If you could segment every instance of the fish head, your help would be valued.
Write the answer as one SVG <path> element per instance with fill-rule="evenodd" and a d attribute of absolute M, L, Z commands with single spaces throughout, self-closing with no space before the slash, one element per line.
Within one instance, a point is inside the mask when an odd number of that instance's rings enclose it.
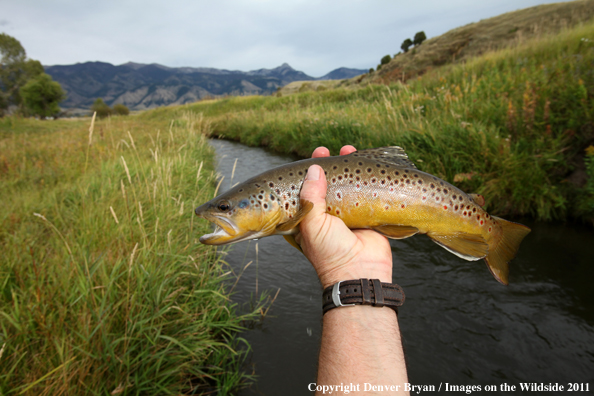
<path fill-rule="evenodd" d="M 200 238 L 201 243 L 209 245 L 220 245 L 264 237 L 274 234 L 276 227 L 282 216 L 280 202 L 272 192 L 259 187 L 240 185 L 233 189 L 200 206 L 195 209 L 195 214 L 215 224 L 215 231 Z"/>

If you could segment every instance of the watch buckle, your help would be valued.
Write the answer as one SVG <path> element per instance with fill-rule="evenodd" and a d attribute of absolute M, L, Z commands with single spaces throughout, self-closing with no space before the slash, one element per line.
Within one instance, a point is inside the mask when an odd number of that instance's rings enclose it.
<path fill-rule="evenodd" d="M 336 307 L 341 307 L 354 306 L 357 304 L 342 304 L 341 300 L 340 299 L 340 292 L 339 288 L 342 281 L 340 281 L 335 284 L 334 285 L 332 291 L 332 299 Z"/>

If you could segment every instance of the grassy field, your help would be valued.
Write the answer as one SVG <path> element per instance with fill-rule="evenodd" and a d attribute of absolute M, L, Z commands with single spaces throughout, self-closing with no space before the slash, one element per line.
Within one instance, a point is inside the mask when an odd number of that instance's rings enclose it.
<path fill-rule="evenodd" d="M 200 102 L 175 111 L 189 110 L 202 114 L 213 123 L 213 135 L 238 140 L 249 145 L 263 145 L 280 152 L 291 152 L 306 157 L 319 145 L 327 146 L 335 155 L 343 144 L 352 144 L 361 149 L 391 145 L 402 145 L 419 168 L 456 184 L 466 191 L 483 194 L 487 201 L 487 207 L 493 214 L 507 216 L 532 216 L 541 220 L 576 218 L 591 222 L 594 218 L 594 197 L 588 189 L 593 182 L 594 174 L 586 166 L 586 149 L 594 144 L 594 24 L 587 24 L 550 36 L 543 36 L 516 47 L 489 53 L 460 65 L 445 66 L 406 84 L 369 85 L 360 89 L 331 89 L 279 97 L 240 97 Z"/>
<path fill-rule="evenodd" d="M 0 395 L 86 395 L 191 394 L 216 390 L 224 395 L 246 379 L 239 369 L 247 346 L 235 334 L 249 321 L 258 319 L 263 300 L 256 301 L 253 313 L 240 315 L 236 306 L 230 302 L 224 280 L 228 278 L 229 270 L 217 257 L 213 248 L 198 244 L 197 238 L 208 231 L 209 225 L 195 222 L 193 207 L 214 195 L 213 155 L 204 135 L 209 133 L 209 123 L 192 113 L 179 113 L 174 120 L 164 113 L 159 116 L 116 117 L 96 122 L 90 132 L 90 121 L 42 121 L 14 118 L 0 119 L 0 197 L 3 207 L 0 211 Z"/>

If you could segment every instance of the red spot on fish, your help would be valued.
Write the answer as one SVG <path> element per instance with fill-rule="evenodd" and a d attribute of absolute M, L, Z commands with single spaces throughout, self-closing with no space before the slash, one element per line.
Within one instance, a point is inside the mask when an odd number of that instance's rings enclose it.
<path fill-rule="evenodd" d="M 338 215 L 340 214 L 340 210 L 338 208 L 336 211 L 337 216 Z"/>
<path fill-rule="evenodd" d="M 389 208 L 390 207 L 386 205 L 385 208 L 385 210 L 388 210 Z"/>
<path fill-rule="evenodd" d="M 328 205 L 327 211 L 330 212 L 331 211 L 331 207 L 329 206 Z"/>
<path fill-rule="evenodd" d="M 359 205 L 359 202 L 356 202 L 356 207 L 360 206 Z"/>
<path fill-rule="evenodd" d="M 465 210 L 463 213 L 463 216 L 466 216 L 467 212 Z"/>
<path fill-rule="evenodd" d="M 444 206 L 444 210 L 447 210 L 448 207 L 445 205 Z"/>
<path fill-rule="evenodd" d="M 483 220 L 481 220 L 480 223 L 480 225 L 483 225 Z"/>
<path fill-rule="evenodd" d="M 492 230 L 492 229 L 490 226 L 488 230 L 490 233 Z"/>
<path fill-rule="evenodd" d="M 405 208 L 405 205 L 403 204 L 402 203 L 401 208 Z"/>
<path fill-rule="evenodd" d="M 426 197 L 424 196 L 421 198 L 424 200 L 426 200 Z"/>

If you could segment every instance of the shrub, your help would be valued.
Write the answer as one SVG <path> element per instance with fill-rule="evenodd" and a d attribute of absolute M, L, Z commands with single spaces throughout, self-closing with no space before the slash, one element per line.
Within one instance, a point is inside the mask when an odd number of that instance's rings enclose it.
<path fill-rule="evenodd" d="M 112 111 L 112 109 L 106 104 L 104 102 L 102 98 L 97 98 L 91 107 L 91 111 L 96 112 L 98 117 L 103 118 L 107 117 L 107 116 L 111 115 Z"/>
<path fill-rule="evenodd" d="M 117 115 L 129 115 L 129 111 L 128 107 L 123 104 L 115 104 L 113 107 L 113 112 Z"/>

